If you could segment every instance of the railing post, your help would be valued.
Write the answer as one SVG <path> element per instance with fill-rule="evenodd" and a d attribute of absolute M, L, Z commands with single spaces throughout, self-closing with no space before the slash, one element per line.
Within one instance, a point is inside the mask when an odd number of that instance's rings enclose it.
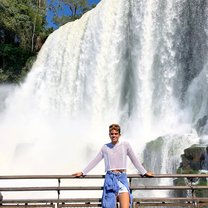
<path fill-rule="evenodd" d="M 131 187 L 132 183 L 132 178 L 130 176 L 129 181 L 129 187 Z M 130 194 L 132 194 L 132 189 L 130 189 Z M 133 207 L 134 207 L 134 203 L 132 202 L 133 203 Z"/>
<path fill-rule="evenodd" d="M 199 207 L 197 206 L 197 202 L 198 201 L 194 200 L 195 196 L 195 190 L 193 186 L 193 180 L 191 180 L 191 192 L 193 200 L 192 202 L 194 207 Z"/>
<path fill-rule="evenodd" d="M 197 201 L 193 198 L 195 198 L 195 189 L 193 185 L 193 183 L 195 179 L 196 178 L 194 178 L 190 177 L 192 178 L 188 178 L 187 177 L 188 181 L 191 181 L 186 184 L 189 185 L 189 186 L 191 190 L 191 194 L 193 207 L 199 207 L 197 205 Z"/>
<path fill-rule="evenodd" d="M 132 178 L 129 178 L 129 187 L 131 187 L 132 183 Z M 132 189 L 130 189 L 130 194 L 132 194 Z"/>
<path fill-rule="evenodd" d="M 59 187 L 60 189 L 61 180 L 62 179 L 58 178 L 58 191 L 57 189 L 58 197 L 57 208 L 59 208 L 59 202 L 60 196 L 60 192 Z"/>

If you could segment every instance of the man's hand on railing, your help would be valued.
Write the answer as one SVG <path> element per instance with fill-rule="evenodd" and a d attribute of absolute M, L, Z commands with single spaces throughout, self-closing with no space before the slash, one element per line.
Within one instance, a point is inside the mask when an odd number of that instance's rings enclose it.
<path fill-rule="evenodd" d="M 153 173 L 152 172 L 148 172 L 143 175 L 145 177 L 154 177 Z"/>
<path fill-rule="evenodd" d="M 73 174 L 72 175 L 72 176 L 79 177 L 84 177 L 83 173 L 82 172 L 78 172 Z"/>

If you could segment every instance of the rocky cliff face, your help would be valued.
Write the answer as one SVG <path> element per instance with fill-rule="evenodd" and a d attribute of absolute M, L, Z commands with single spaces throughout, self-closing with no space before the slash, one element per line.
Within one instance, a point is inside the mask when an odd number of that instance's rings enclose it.
<path fill-rule="evenodd" d="M 193 145 L 190 147 L 184 150 L 184 154 L 181 155 L 182 162 L 181 163 L 179 168 L 178 169 L 178 173 L 197 173 L 201 170 L 203 169 L 205 157 L 204 157 L 206 153 L 206 147 L 205 145 L 201 145 L 197 144 L 198 145 Z"/>
<path fill-rule="evenodd" d="M 207 147 L 208 146 L 196 144 L 198 145 L 193 145 L 190 147 L 184 150 L 184 154 L 181 155 L 182 163 L 181 161 L 180 166 L 177 170 L 177 173 L 188 174 L 200 174 L 207 173 L 208 171 L 208 160 L 207 162 L 208 154 Z M 208 182 L 206 178 L 201 179 L 197 178 L 189 178 L 185 179 L 178 179 L 174 180 L 174 185 L 184 185 L 188 184 L 197 185 L 208 185 Z M 207 197 L 208 195 L 208 190 L 198 190 L 200 191 L 195 191 L 195 196 L 203 197 Z M 188 191 L 177 191 L 173 194 L 180 197 L 186 196 L 191 193 L 186 192 Z"/>
<path fill-rule="evenodd" d="M 199 136 L 203 136 L 208 134 L 208 129 L 206 127 L 208 123 L 208 115 L 205 115 L 199 119 L 198 120 L 196 124 L 195 123 L 195 128 Z"/>

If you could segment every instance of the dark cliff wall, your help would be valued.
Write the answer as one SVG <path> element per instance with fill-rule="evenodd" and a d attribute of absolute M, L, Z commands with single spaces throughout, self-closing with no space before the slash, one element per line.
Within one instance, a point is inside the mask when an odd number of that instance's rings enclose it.
<path fill-rule="evenodd" d="M 208 154 L 208 149 L 206 145 L 202 145 L 196 144 L 198 145 L 193 145 L 190 147 L 184 150 L 184 154 L 181 155 L 182 162 L 181 162 L 180 166 L 177 170 L 177 173 L 181 174 L 199 174 L 208 173 L 207 166 L 208 162 L 206 158 L 206 154 Z M 186 179 L 175 179 L 174 181 L 174 185 L 185 185 L 189 184 L 194 185 L 208 185 L 208 182 L 206 178 L 200 178 L 202 179 L 196 178 L 188 178 Z M 184 197 L 190 194 L 192 194 L 187 191 L 179 190 L 174 192 L 174 196 L 175 195 L 179 197 Z M 195 196 L 202 197 L 208 197 L 208 190 L 198 190 L 200 191 L 195 191 Z"/>

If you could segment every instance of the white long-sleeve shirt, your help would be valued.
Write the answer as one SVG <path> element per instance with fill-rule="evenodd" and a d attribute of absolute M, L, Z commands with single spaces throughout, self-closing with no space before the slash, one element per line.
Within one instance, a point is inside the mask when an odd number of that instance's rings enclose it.
<path fill-rule="evenodd" d="M 104 145 L 103 146 L 100 151 L 94 159 L 88 164 L 86 168 L 82 171 L 85 176 L 90 170 L 92 170 L 104 157 L 105 167 L 105 171 L 114 170 L 127 169 L 127 156 L 128 156 L 135 167 L 139 172 L 143 175 L 147 172 L 140 162 L 139 161 L 133 151 L 131 146 L 128 142 L 124 141 L 126 142 L 119 142 L 116 144 L 109 143 Z"/>

